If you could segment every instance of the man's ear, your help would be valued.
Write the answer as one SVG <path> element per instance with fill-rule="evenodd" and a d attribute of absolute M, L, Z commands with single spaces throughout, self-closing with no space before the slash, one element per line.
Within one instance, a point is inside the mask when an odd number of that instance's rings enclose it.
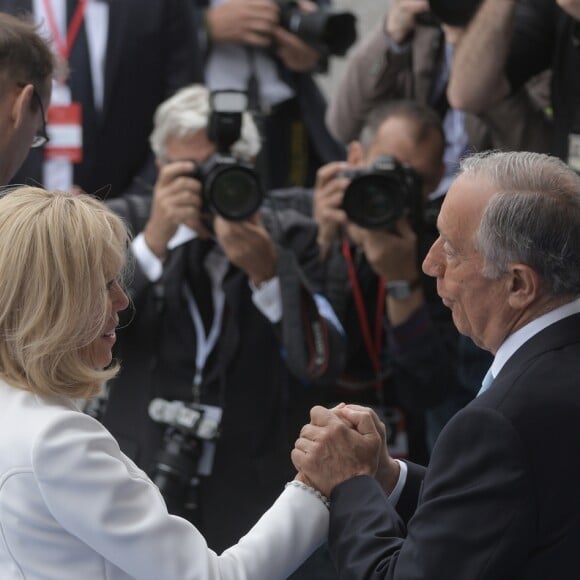
<path fill-rule="evenodd" d="M 20 91 L 16 96 L 12 105 L 11 116 L 14 127 L 18 128 L 26 119 L 30 112 L 31 102 L 33 98 L 34 88 L 32 84 L 28 84 L 20 90 Z"/>
<path fill-rule="evenodd" d="M 362 146 L 359 141 L 353 141 L 348 145 L 347 154 L 347 161 L 349 165 L 354 166 L 359 166 L 363 164 L 364 158 L 364 154 Z"/>
<path fill-rule="evenodd" d="M 542 293 L 542 281 L 540 275 L 532 268 L 527 265 L 518 263 L 511 265 L 510 269 L 509 288 L 508 302 L 511 307 L 517 310 L 521 310 L 527 307 L 538 299 Z"/>

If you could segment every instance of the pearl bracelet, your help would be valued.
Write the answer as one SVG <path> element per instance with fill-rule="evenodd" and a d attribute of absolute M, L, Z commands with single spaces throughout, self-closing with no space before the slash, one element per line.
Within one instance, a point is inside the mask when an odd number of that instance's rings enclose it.
<path fill-rule="evenodd" d="M 293 480 L 286 483 L 285 488 L 290 486 L 297 487 L 306 491 L 314 495 L 328 508 L 330 507 L 330 500 L 319 491 L 308 485 L 302 482 L 295 480 Z"/>

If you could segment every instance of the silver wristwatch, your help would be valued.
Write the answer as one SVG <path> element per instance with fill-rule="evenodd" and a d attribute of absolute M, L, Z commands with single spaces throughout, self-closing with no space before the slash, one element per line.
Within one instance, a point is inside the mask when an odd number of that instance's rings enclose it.
<path fill-rule="evenodd" d="M 417 279 L 413 281 L 401 280 L 395 280 L 387 282 L 386 287 L 387 293 L 389 297 L 393 299 L 398 301 L 402 301 L 406 300 L 410 297 L 413 290 L 419 286 L 421 280 Z"/>

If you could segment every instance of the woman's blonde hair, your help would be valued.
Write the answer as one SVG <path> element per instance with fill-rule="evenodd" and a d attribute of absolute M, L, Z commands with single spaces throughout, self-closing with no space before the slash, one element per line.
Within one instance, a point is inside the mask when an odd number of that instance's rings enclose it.
<path fill-rule="evenodd" d="M 89 196 L 29 187 L 17 187 L 0 199 L 0 376 L 15 386 L 43 394 L 63 395 L 74 398 L 87 398 L 97 395 L 103 382 L 113 377 L 118 369 L 116 364 L 106 369 L 95 369 L 90 359 L 90 346 L 102 333 L 108 317 L 108 282 L 117 277 L 124 267 L 129 234 L 121 220 L 96 199 Z"/>

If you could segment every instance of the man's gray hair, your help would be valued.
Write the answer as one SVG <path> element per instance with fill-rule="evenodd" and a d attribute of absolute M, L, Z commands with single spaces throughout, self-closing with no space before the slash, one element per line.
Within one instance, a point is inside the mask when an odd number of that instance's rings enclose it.
<path fill-rule="evenodd" d="M 524 263 L 541 275 L 547 293 L 554 295 L 580 294 L 580 177 L 561 160 L 547 155 L 529 152 L 499 152 L 493 151 L 475 155 L 462 161 L 459 174 L 469 179 L 484 179 L 498 190 L 485 210 L 476 235 L 476 243 L 485 263 L 484 275 L 495 280 L 506 272 L 510 263 Z"/>
<path fill-rule="evenodd" d="M 158 106 L 154 116 L 154 128 L 150 136 L 150 145 L 157 159 L 164 160 L 166 144 L 170 138 L 182 138 L 196 133 L 207 128 L 210 114 L 209 90 L 203 85 L 194 84 L 181 89 Z M 260 139 L 258 131 L 249 113 L 245 112 L 242 117 L 241 137 L 232 147 L 232 154 L 247 161 L 252 160 L 258 153 L 260 149 Z"/>

